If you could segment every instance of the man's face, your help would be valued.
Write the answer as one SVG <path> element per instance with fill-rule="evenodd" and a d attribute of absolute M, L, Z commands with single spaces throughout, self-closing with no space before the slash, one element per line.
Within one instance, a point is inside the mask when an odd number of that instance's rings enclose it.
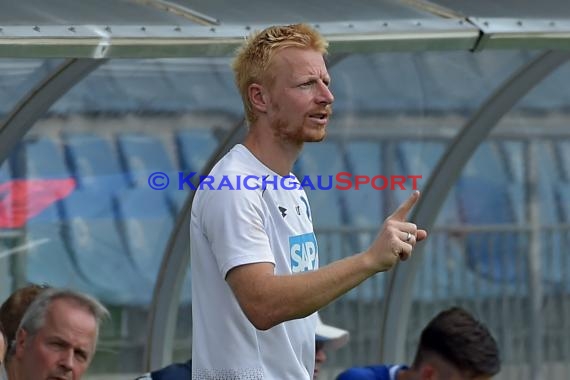
<path fill-rule="evenodd" d="M 267 89 L 269 94 L 267 116 L 276 136 L 286 141 L 296 143 L 321 141 L 326 136 L 326 129 L 332 110 L 332 105 L 334 98 L 328 87 L 330 80 L 322 54 L 310 49 L 286 48 L 275 53 L 268 75 L 273 78 L 264 82 L 270 82 Z"/>
<path fill-rule="evenodd" d="M 24 329 L 18 332 L 16 359 L 21 362 L 21 373 L 19 380 L 79 380 L 87 369 L 93 356 L 97 332 L 97 324 L 95 318 L 84 308 L 69 300 L 63 299 L 57 299 L 48 307 L 44 325 L 35 336 L 30 336 Z"/>

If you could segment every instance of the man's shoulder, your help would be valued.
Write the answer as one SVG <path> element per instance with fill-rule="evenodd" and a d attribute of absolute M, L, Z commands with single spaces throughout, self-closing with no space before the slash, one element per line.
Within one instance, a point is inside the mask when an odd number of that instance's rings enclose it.
<path fill-rule="evenodd" d="M 152 380 L 182 380 L 189 379 L 192 371 L 191 366 L 191 361 L 184 363 L 179 363 L 173 364 L 152 373 Z"/>
<path fill-rule="evenodd" d="M 147 373 L 135 379 L 136 380 L 180 380 L 189 379 L 191 375 L 191 371 L 192 365 L 190 360 L 185 363 L 177 363 L 169 365 L 161 369 L 154 371 L 151 373 Z"/>
<path fill-rule="evenodd" d="M 353 380 L 357 379 L 364 380 L 391 380 L 393 375 L 397 371 L 404 367 L 397 365 L 374 365 L 376 366 L 354 367 L 350 368 L 341 373 L 337 378 L 337 380 Z"/>

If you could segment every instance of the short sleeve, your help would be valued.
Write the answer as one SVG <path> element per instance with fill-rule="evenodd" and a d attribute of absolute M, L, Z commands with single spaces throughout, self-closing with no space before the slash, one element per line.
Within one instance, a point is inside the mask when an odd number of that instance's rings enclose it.
<path fill-rule="evenodd" d="M 209 243 L 219 269 L 224 278 L 231 269 L 240 265 L 261 262 L 269 262 L 275 264 L 275 259 L 271 250 L 268 236 L 265 227 L 266 222 L 264 213 L 263 200 L 260 191 L 238 191 L 225 189 L 208 191 L 201 209 L 203 230 Z"/>

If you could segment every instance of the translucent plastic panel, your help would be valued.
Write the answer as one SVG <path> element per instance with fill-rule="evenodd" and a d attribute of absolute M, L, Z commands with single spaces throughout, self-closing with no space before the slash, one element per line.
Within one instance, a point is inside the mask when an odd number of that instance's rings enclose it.
<path fill-rule="evenodd" d="M 9 59 L 0 59 L 0 119 L 4 118 L 24 95 L 28 93 L 40 80 L 46 77 L 61 61 L 59 60 L 41 60 L 23 59 L 19 60 Z"/>
<path fill-rule="evenodd" d="M 548 76 L 517 103 L 501 120 L 484 143 L 480 145 L 465 167 L 454 187 L 454 201 L 457 208 L 458 222 L 453 225 L 443 225 L 431 234 L 426 250 L 423 264 L 415 280 L 416 288 L 408 331 L 407 354 L 409 358 L 413 356 L 420 330 L 436 312 L 448 306 L 461 305 L 473 312 L 490 327 L 500 347 L 503 363 L 499 379 L 520 379 L 540 370 L 544 378 L 565 378 L 569 377 L 570 336 L 567 332 L 570 263 L 567 246 L 570 234 L 568 209 L 569 195 L 567 152 L 570 141 L 570 90 L 564 84 L 570 82 L 570 64 L 566 63 Z M 540 325 L 533 325 L 531 305 L 537 302 L 542 306 L 534 318 Z M 532 357 L 541 357 L 539 367 L 532 367 Z M 532 336 L 538 331 L 543 335 L 537 339 Z"/>
<path fill-rule="evenodd" d="M 84 113 L 141 114 L 175 114 L 182 115 L 192 111 L 225 114 L 236 114 L 242 111 L 241 101 L 233 81 L 229 59 L 205 59 L 197 58 L 189 60 L 124 60 L 112 61 L 102 67 L 83 80 L 81 84 L 72 89 L 68 95 L 52 107 L 53 112 L 64 114 Z"/>
<path fill-rule="evenodd" d="M 148 316 L 154 288 L 167 243 L 183 204 L 190 191 L 187 179 L 200 172 L 226 134 L 240 120 L 241 102 L 233 83 L 228 60 L 195 60 L 125 61 L 109 62 L 88 76 L 54 104 L 15 148 L 0 173 L 0 185 L 5 180 L 19 183 L 9 189 L 26 213 L 18 213 L 10 228 L 19 232 L 20 245 L 12 242 L 8 249 L 19 246 L 27 247 L 18 251 L 22 260 L 16 265 L 0 263 L 0 273 L 6 273 L 7 291 L 17 283 L 44 282 L 57 286 L 68 286 L 94 295 L 111 309 L 113 319 L 103 327 L 100 348 L 90 373 L 101 377 L 142 373 Z M 181 300 L 181 318 L 174 349 L 176 358 L 189 355 L 190 323 L 182 317 L 190 315 L 190 284 L 187 278 Z"/>

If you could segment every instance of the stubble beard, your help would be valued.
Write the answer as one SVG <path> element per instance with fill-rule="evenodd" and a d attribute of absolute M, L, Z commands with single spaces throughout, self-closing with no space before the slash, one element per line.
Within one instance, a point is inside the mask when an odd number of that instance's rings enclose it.
<path fill-rule="evenodd" d="M 326 126 L 319 127 L 319 133 L 322 127 L 323 132 L 316 136 L 312 133 L 307 133 L 306 128 L 304 124 L 302 124 L 292 130 L 287 123 L 282 119 L 278 119 L 273 125 L 274 135 L 278 140 L 297 145 L 301 145 L 306 142 L 319 142 L 323 140 L 326 136 Z"/>

